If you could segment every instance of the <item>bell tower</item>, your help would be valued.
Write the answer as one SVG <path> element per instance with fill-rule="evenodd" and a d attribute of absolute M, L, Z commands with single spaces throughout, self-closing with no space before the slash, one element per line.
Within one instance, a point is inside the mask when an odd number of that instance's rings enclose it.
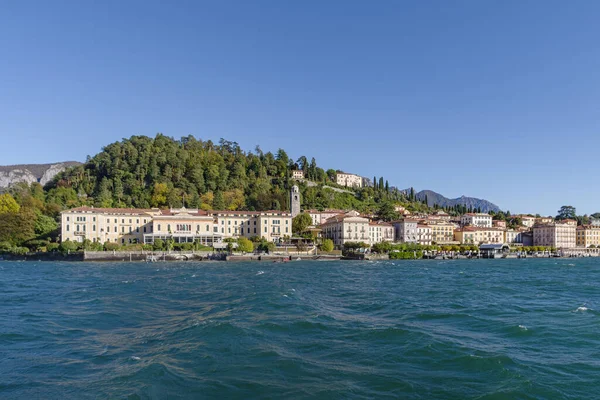
<path fill-rule="evenodd" d="M 294 185 L 291 190 L 290 194 L 290 198 L 291 214 L 292 218 L 299 214 L 300 214 L 301 207 L 300 198 L 300 194 L 299 189 L 297 185 Z"/>

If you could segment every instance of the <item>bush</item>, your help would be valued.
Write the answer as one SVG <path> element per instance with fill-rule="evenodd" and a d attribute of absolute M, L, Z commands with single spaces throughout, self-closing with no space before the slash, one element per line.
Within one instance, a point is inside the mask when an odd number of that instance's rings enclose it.
<path fill-rule="evenodd" d="M 184 243 L 179 245 L 180 249 L 184 251 L 192 251 L 194 248 L 194 244 L 192 243 Z"/>
<path fill-rule="evenodd" d="M 161 239 L 156 239 L 154 240 L 153 249 L 159 251 L 164 250 L 165 246 L 165 244 L 163 240 Z"/>
<path fill-rule="evenodd" d="M 13 247 L 13 246 L 10 242 L 4 241 L 2 242 L 0 242 L 0 253 L 7 253 L 11 251 Z"/>
<path fill-rule="evenodd" d="M 238 251 L 240 251 L 244 253 L 252 253 L 254 250 L 254 245 L 249 239 L 242 237 L 238 239 Z"/>
<path fill-rule="evenodd" d="M 145 244 L 141 246 L 144 251 L 152 251 L 153 249 L 153 245 L 151 244 Z"/>
<path fill-rule="evenodd" d="M 33 239 L 35 240 L 30 240 L 25 243 L 25 246 L 29 248 L 32 251 L 40 251 L 48 245 L 48 241 L 44 240 L 39 240 Z"/>
<path fill-rule="evenodd" d="M 328 252 L 329 252 L 333 251 L 334 247 L 334 244 L 332 240 L 330 239 L 324 239 L 320 247 L 321 251 Z"/>
<path fill-rule="evenodd" d="M 108 241 L 104 243 L 104 249 L 107 251 L 113 251 L 117 250 L 121 247 L 118 243 L 110 242 L 109 243 Z"/>
<path fill-rule="evenodd" d="M 59 244 L 57 243 L 48 243 L 48 246 L 47 244 L 46 248 L 48 252 L 53 252 L 58 251 L 59 247 Z"/>
<path fill-rule="evenodd" d="M 13 254 L 18 255 L 24 255 L 28 253 L 29 251 L 30 250 L 26 247 L 16 247 L 11 250 L 12 255 Z"/>
<path fill-rule="evenodd" d="M 67 240 L 66 240 L 59 245 L 59 250 L 63 253 L 68 253 L 76 251 L 78 249 L 78 245 L 74 242 Z"/>

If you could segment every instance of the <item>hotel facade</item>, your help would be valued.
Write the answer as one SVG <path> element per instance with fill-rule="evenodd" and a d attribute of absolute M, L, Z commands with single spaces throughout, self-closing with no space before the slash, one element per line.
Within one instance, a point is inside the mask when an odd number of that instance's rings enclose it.
<path fill-rule="evenodd" d="M 247 211 L 206 211 L 194 209 L 172 209 L 168 210 L 150 209 L 127 209 L 81 207 L 61 212 L 61 241 L 67 240 L 81 242 L 86 239 L 101 243 L 110 242 L 123 244 L 138 243 L 153 243 L 157 239 L 173 239 L 176 243 L 197 242 L 206 245 L 222 242 L 226 238 L 252 237 L 256 236 L 272 242 L 279 242 L 286 236 L 292 236 L 292 218 L 290 213 L 278 211 L 253 212 Z"/>

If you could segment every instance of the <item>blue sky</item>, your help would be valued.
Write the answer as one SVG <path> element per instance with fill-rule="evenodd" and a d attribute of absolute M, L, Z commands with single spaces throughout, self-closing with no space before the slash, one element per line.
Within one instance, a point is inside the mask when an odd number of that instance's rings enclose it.
<path fill-rule="evenodd" d="M 314 156 L 322 168 L 338 168 L 370 177 L 383 175 L 393 186 L 435 190 L 449 197 L 465 195 L 485 198 L 512 212 L 555 214 L 561 205 L 571 204 L 582 214 L 600 211 L 600 187 L 595 184 L 599 170 L 600 82 L 600 2 L 586 1 L 350 1 L 346 0 L 262 1 L 8 1 L 0 2 L 0 165 L 86 159 L 107 144 L 135 134 L 154 136 L 158 131 L 175 138 L 190 134 L 217 142 L 222 136 L 250 150 L 259 144 L 263 150 L 286 149 L 292 157 Z"/>

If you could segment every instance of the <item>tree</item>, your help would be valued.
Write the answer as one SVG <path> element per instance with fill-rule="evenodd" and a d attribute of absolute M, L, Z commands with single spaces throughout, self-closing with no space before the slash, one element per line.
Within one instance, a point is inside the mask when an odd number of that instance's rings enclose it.
<path fill-rule="evenodd" d="M 242 252 L 245 253 L 252 253 L 254 250 L 254 244 L 248 239 L 244 237 L 240 237 L 237 241 L 238 245 L 237 249 Z"/>
<path fill-rule="evenodd" d="M 328 252 L 329 252 L 333 251 L 334 247 L 334 244 L 332 240 L 330 239 L 324 239 L 320 247 L 321 251 Z"/>
<path fill-rule="evenodd" d="M 312 217 L 307 213 L 302 213 L 294 217 L 292 221 L 292 232 L 295 233 L 301 233 L 305 231 L 312 223 Z"/>
<path fill-rule="evenodd" d="M 3 194 L 0 194 L 0 214 L 7 213 L 18 213 L 20 209 L 20 207 L 11 194 L 7 193 Z"/>
<path fill-rule="evenodd" d="M 576 211 L 575 207 L 565 205 L 560 208 L 556 217 L 557 220 L 571 219 L 575 219 L 577 218 Z"/>
<path fill-rule="evenodd" d="M 380 220 L 385 221 L 390 221 L 397 220 L 399 217 L 399 213 L 395 211 L 395 207 L 390 201 L 386 201 L 382 203 L 377 211 L 377 215 Z"/>
<path fill-rule="evenodd" d="M 59 246 L 59 250 L 63 253 L 68 253 L 76 251 L 78 249 L 78 245 L 71 241 L 67 240 L 62 242 Z"/>

